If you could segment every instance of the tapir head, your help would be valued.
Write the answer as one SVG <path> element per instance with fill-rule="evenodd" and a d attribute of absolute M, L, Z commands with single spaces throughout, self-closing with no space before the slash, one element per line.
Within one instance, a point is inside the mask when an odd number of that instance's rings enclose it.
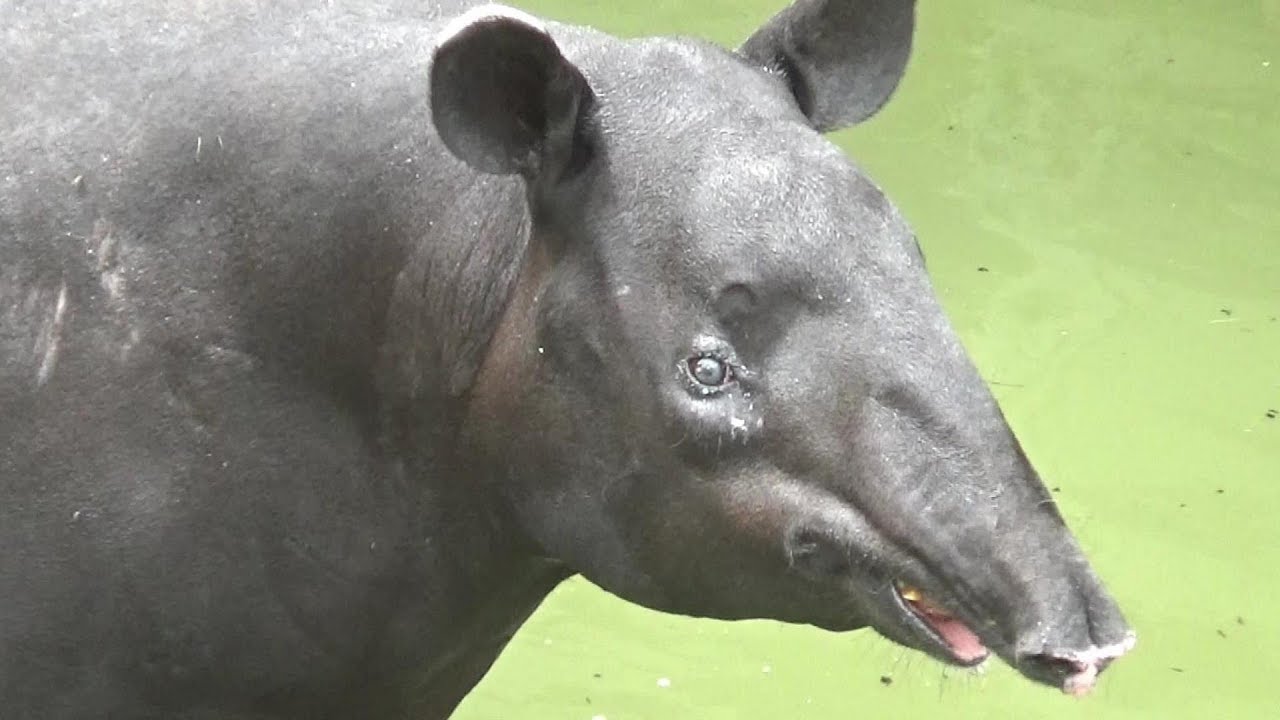
<path fill-rule="evenodd" d="M 659 609 L 720 618 L 767 617 L 841 630 L 865 626 L 949 663 L 980 663 L 992 649 L 1030 678 L 1076 693 L 1091 689 L 1098 672 L 1133 644 L 1134 636 L 1087 562 L 939 307 L 912 231 L 879 189 L 820 134 L 870 117 L 894 91 L 908 58 L 915 10 L 910 0 L 797 0 L 734 52 L 689 40 L 622 41 L 579 29 L 549 28 L 515 11 L 490 6 L 468 13 L 443 34 L 430 76 L 435 129 L 453 154 L 481 172 L 519 175 L 525 182 L 531 228 L 525 265 L 472 392 L 472 440 L 483 452 L 487 480 L 534 546 L 625 598 Z"/>

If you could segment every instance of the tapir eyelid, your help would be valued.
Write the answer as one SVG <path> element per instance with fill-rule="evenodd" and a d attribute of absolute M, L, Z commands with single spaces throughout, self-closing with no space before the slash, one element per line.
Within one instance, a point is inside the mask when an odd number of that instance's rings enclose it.
<path fill-rule="evenodd" d="M 721 394 L 736 385 L 742 369 L 722 353 L 711 351 L 704 351 L 682 360 L 679 364 L 682 374 L 691 393 L 699 397 L 711 397 Z M 722 377 L 716 378 L 708 383 L 705 378 L 699 379 L 698 374 L 700 370 L 698 366 L 702 360 L 713 360 L 721 366 Z"/>

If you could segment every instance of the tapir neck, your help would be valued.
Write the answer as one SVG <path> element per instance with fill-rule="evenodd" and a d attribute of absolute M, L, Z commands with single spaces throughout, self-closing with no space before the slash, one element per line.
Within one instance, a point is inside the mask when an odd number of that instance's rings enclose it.
<path fill-rule="evenodd" d="M 398 669 L 356 715 L 375 716 L 368 707 L 386 708 L 388 716 L 444 718 L 489 667 L 518 627 L 552 589 L 570 573 L 561 564 L 539 557 L 506 511 L 497 493 L 480 475 L 468 427 L 508 346 L 512 307 L 520 307 L 530 225 L 522 183 L 516 179 L 467 173 L 443 176 L 429 184 L 418 204 L 434 218 L 425 234 L 415 240 L 396 279 L 387 313 L 386 343 L 381 350 L 378 383 L 382 445 L 391 462 L 403 464 L 405 482 L 418 485 L 425 547 L 408 574 L 432 579 L 424 599 L 409 602 L 400 617 L 403 632 L 389 639 Z M 501 422 L 487 426 L 487 432 L 503 432 Z"/>
<path fill-rule="evenodd" d="M 400 539 L 408 549 L 388 580 L 394 587 L 395 607 L 391 609 L 375 655 L 369 658 L 370 677 L 380 678 L 377 684 L 353 698 L 353 707 L 335 717 L 382 717 L 447 718 L 467 690 L 478 682 L 517 630 L 552 589 L 570 574 L 563 565 L 537 556 L 497 501 L 475 481 L 471 460 L 459 444 L 450 449 L 430 442 L 431 452 L 402 446 L 392 463 L 401 467 L 403 480 L 418 487 L 409 494 L 418 504 L 406 511 L 414 517 L 419 535 Z"/>
<path fill-rule="evenodd" d="M 547 594 L 568 575 L 562 566 L 526 556 L 493 557 L 491 562 L 468 568 L 459 567 L 461 555 L 453 555 L 448 547 L 442 547 L 434 562 L 437 569 L 430 598 L 433 607 L 425 620 L 429 627 L 423 634 L 416 633 L 415 620 L 406 613 L 401 633 L 389 638 L 383 652 L 419 660 L 399 663 L 382 676 L 386 680 L 355 699 L 349 713 L 337 713 L 333 717 L 409 717 L 433 720 L 447 718 L 466 694 L 482 678 L 516 632 Z"/>

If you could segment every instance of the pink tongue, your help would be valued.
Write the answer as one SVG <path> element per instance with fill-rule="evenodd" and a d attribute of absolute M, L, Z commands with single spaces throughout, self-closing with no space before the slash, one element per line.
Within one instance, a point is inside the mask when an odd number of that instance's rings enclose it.
<path fill-rule="evenodd" d="M 936 632 L 946 641 L 957 658 L 964 662 L 972 662 L 986 657 L 988 651 L 976 635 L 965 625 L 960 621 L 952 617 L 929 613 L 925 613 L 929 623 Z"/>

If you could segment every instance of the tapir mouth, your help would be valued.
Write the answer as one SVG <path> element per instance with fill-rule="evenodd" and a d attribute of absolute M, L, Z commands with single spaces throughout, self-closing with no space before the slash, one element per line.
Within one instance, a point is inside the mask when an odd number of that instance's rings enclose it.
<path fill-rule="evenodd" d="M 973 667 L 982 663 L 992 654 L 975 631 L 965 622 L 914 586 L 900 581 L 891 584 L 893 597 L 908 626 L 913 628 L 921 642 L 921 649 L 940 659 L 962 667 Z M 1095 644 L 1083 650 L 1016 654 L 1010 661 L 1018 671 L 1031 678 L 1060 688 L 1064 693 L 1078 697 L 1089 694 L 1095 686 L 1099 675 L 1111 662 L 1133 649 L 1137 635 L 1127 629 L 1118 641 L 1100 646 Z"/>
<path fill-rule="evenodd" d="M 895 597 L 909 624 L 914 626 L 918 633 L 935 645 L 935 653 L 959 666 L 970 667 L 983 663 L 989 656 L 990 652 L 975 632 L 960 619 L 926 596 L 916 587 L 900 582 L 894 582 L 893 587 Z"/>

